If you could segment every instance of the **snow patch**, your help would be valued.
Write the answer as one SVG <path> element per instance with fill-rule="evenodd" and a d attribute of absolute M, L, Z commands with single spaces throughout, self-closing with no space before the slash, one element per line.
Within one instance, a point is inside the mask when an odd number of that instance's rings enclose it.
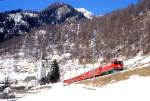
<path fill-rule="evenodd" d="M 83 14 L 85 14 L 83 15 L 89 19 L 92 19 L 93 17 L 93 13 L 89 11 L 84 8 L 76 8 L 76 10 L 82 13 Z"/>
<path fill-rule="evenodd" d="M 20 24 L 18 25 L 22 24 L 26 24 L 26 22 L 22 20 L 22 15 L 19 13 L 15 13 L 17 14 L 9 14 L 9 17 L 13 19 L 14 19 L 16 25 L 17 25 Z"/>
<path fill-rule="evenodd" d="M 39 14 L 31 13 L 24 13 L 22 14 L 27 15 L 31 17 L 37 17 L 38 15 Z"/>
<path fill-rule="evenodd" d="M 140 54 L 139 54 L 136 56 L 131 58 L 124 61 L 125 67 L 128 68 L 142 67 L 146 66 L 150 66 L 150 56 L 148 55 L 143 56 Z"/>
<path fill-rule="evenodd" d="M 46 35 L 46 30 L 40 30 L 39 33 L 39 35 Z"/>
<path fill-rule="evenodd" d="M 2 32 L 3 34 L 4 28 L 0 28 L 0 32 Z"/>

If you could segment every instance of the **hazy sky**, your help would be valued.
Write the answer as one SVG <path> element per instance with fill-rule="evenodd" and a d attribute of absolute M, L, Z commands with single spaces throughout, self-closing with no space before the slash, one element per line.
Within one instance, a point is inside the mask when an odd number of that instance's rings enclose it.
<path fill-rule="evenodd" d="M 4 11 L 9 10 L 18 9 L 20 8 L 26 10 L 34 10 L 39 11 L 45 8 L 49 5 L 55 2 L 64 2 L 69 4 L 76 8 L 84 8 L 92 12 L 96 15 L 102 15 L 106 13 L 116 9 L 121 8 L 127 7 L 127 5 L 131 3 L 135 3 L 139 0 L 0 0 L 0 11 Z"/>

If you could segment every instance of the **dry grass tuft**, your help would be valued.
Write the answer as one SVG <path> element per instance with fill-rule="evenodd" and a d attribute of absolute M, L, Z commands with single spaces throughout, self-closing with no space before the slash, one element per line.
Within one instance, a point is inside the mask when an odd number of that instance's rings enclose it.
<path fill-rule="evenodd" d="M 88 86 L 89 86 L 93 85 L 91 86 L 101 87 L 106 85 L 112 83 L 120 81 L 129 79 L 130 77 L 134 75 L 145 76 L 150 76 L 150 67 L 144 67 L 142 68 L 137 68 L 129 70 L 127 70 L 113 74 L 108 75 L 99 77 L 97 77 L 93 80 L 94 79 L 83 80 L 85 81 L 78 82 L 78 84 L 84 84 Z"/>

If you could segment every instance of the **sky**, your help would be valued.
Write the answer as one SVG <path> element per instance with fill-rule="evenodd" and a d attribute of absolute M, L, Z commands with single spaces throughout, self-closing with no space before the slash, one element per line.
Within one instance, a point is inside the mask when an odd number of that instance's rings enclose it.
<path fill-rule="evenodd" d="M 76 8 L 84 8 L 92 12 L 93 12 L 94 15 L 101 15 L 106 14 L 106 13 L 120 8 L 124 8 L 128 6 L 128 5 L 132 3 L 135 3 L 139 0 L 0 0 L 0 10 L 1 12 L 4 11 L 19 9 L 27 10 L 31 10 L 40 11 L 45 8 L 49 6 L 51 4 L 55 2 L 64 2 L 69 4 Z"/>

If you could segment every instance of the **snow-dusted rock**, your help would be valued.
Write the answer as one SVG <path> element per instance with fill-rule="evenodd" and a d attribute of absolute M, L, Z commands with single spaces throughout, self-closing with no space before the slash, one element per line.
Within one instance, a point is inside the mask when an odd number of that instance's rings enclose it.
<path fill-rule="evenodd" d="M 93 13 L 89 11 L 84 8 L 76 8 L 76 10 L 82 13 L 83 15 L 84 13 L 84 17 L 85 15 L 88 19 L 92 19 L 93 17 Z"/>

